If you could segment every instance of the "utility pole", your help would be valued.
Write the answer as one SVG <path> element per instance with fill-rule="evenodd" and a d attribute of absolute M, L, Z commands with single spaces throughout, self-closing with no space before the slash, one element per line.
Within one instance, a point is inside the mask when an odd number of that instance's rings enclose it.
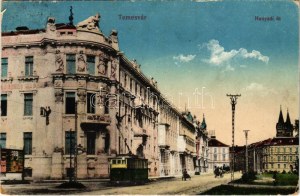
<path fill-rule="evenodd" d="M 72 153 L 73 149 L 72 144 L 72 139 L 71 135 L 72 135 L 71 133 L 72 129 L 70 129 L 69 134 L 69 141 L 70 145 L 69 149 L 69 153 L 70 157 L 69 155 L 70 160 L 69 171 L 69 183 L 71 183 L 72 179 L 73 172 L 72 171 Z"/>
<path fill-rule="evenodd" d="M 248 146 L 247 146 L 248 132 L 251 130 L 244 130 L 245 133 L 246 143 L 245 157 L 246 161 L 245 168 L 246 166 L 245 170 L 247 174 L 248 172 Z"/>
<path fill-rule="evenodd" d="M 75 136 L 74 142 L 75 140 L 74 146 L 75 150 L 74 148 L 74 180 L 76 183 L 77 179 L 77 151 L 78 153 L 77 144 L 77 127 L 78 111 L 77 109 L 78 105 L 78 101 L 75 101 L 75 132 L 74 136 L 75 134 L 74 138 Z"/>
<path fill-rule="evenodd" d="M 232 153 L 231 160 L 232 161 L 231 168 L 231 181 L 235 180 L 234 179 L 234 155 L 235 157 L 234 148 L 234 126 L 235 110 L 235 106 L 237 102 L 237 98 L 241 96 L 241 94 L 231 95 L 232 94 L 227 94 L 228 97 L 230 97 L 232 109 L 232 150 L 231 155 Z"/>

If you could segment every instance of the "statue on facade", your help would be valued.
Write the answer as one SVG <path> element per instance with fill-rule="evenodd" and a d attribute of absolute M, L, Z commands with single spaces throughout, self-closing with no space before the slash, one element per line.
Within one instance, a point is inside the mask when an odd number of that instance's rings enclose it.
<path fill-rule="evenodd" d="M 85 102 L 86 96 L 86 91 L 84 90 L 78 90 L 77 95 L 78 97 L 80 102 Z"/>
<path fill-rule="evenodd" d="M 99 64 L 97 65 L 98 71 L 98 73 L 102 75 L 106 75 L 107 66 L 105 61 L 103 60 L 105 59 L 99 59 Z"/>
<path fill-rule="evenodd" d="M 57 68 L 56 72 L 63 72 L 64 70 L 64 63 L 62 57 L 59 53 L 59 51 L 57 51 L 56 54 L 55 59 L 55 63 Z"/>
<path fill-rule="evenodd" d="M 83 21 L 78 23 L 77 26 L 77 28 L 81 29 L 94 30 L 99 30 L 99 28 L 100 14 L 98 13 L 94 16 L 92 16 L 87 19 Z"/>
<path fill-rule="evenodd" d="M 78 60 L 78 66 L 77 71 L 80 72 L 84 72 L 86 70 L 87 64 L 85 60 L 83 55 L 81 54 L 80 54 L 77 60 Z"/>
<path fill-rule="evenodd" d="M 116 79 L 116 73 L 117 71 L 118 59 L 116 58 L 112 60 L 111 67 L 111 74 L 110 78 L 112 79 Z"/>
<path fill-rule="evenodd" d="M 99 64 L 97 65 L 98 71 L 99 74 L 102 75 L 106 75 L 107 70 L 108 56 L 106 54 L 102 53 L 99 57 Z"/>
<path fill-rule="evenodd" d="M 63 102 L 63 96 L 64 94 L 62 89 L 56 89 L 55 92 L 55 102 Z"/>

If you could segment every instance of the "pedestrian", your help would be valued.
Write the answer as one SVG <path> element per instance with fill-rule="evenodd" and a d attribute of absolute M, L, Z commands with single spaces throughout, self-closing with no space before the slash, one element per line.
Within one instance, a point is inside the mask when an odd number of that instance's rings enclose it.
<path fill-rule="evenodd" d="M 186 181 L 187 174 L 187 170 L 185 168 L 183 172 L 183 177 L 182 178 Z"/>

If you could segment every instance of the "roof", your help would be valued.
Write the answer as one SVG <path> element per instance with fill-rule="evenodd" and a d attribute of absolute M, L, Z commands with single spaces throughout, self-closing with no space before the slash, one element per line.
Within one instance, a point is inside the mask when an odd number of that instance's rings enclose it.
<path fill-rule="evenodd" d="M 272 146 L 277 146 L 292 145 L 299 145 L 299 138 L 297 137 L 275 137 L 277 138 L 273 138 L 271 142 L 267 145 Z"/>
<path fill-rule="evenodd" d="M 214 138 L 210 140 L 209 139 L 208 146 L 211 147 L 229 147 L 229 145 L 227 145 Z"/>
<path fill-rule="evenodd" d="M 22 30 L 16 31 L 6 32 L 2 32 L 2 36 L 10 36 L 22 34 L 24 35 L 27 34 L 36 34 L 45 32 L 45 29 L 34 29 L 32 30 Z"/>

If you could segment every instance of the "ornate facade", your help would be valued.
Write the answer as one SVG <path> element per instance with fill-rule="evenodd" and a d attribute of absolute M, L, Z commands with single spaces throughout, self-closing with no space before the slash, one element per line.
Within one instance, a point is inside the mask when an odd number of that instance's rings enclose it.
<path fill-rule="evenodd" d="M 196 150 L 195 140 L 198 133 L 197 127 L 183 115 L 162 96 L 153 78 L 149 79 L 141 71 L 140 66 L 136 60 L 130 60 L 119 50 L 117 30 L 112 30 L 109 36 L 105 36 L 99 27 L 100 15 L 96 14 L 74 26 L 71 18 L 68 24 L 55 24 L 55 18 L 49 17 L 45 29 L 31 30 L 25 27 L 20 28 L 12 32 L 2 33 L 1 118 L 1 148 L 25 149 L 25 177 L 33 179 L 63 179 L 67 177 L 76 163 L 75 171 L 78 178 L 95 178 L 108 177 L 109 173 L 108 158 L 121 154 L 133 154 L 148 159 L 149 176 L 179 175 L 185 167 L 193 174 L 195 167 L 194 159 Z M 76 160 L 73 154 L 76 148 Z M 70 169 L 70 160 L 73 165 Z"/>

